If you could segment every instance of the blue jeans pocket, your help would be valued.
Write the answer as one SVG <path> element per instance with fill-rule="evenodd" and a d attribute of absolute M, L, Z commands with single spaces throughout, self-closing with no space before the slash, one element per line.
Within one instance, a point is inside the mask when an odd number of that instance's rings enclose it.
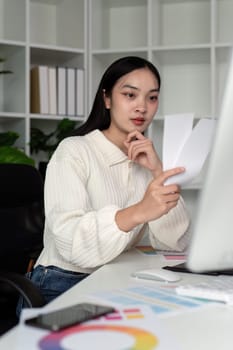
<path fill-rule="evenodd" d="M 47 302 L 51 301 L 56 297 L 72 287 L 83 279 L 88 276 L 88 274 L 78 273 L 70 271 L 64 270 L 54 266 L 50 266 L 46 267 L 38 266 L 39 273 L 32 274 L 31 280 L 38 286 L 45 298 Z"/>

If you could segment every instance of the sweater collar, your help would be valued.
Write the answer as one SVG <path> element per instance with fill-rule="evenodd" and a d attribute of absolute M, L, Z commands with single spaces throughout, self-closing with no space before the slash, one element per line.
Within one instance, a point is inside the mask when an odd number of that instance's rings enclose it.
<path fill-rule="evenodd" d="M 100 150 L 109 166 L 110 166 L 127 161 L 129 161 L 128 158 L 118 147 L 105 137 L 105 136 L 100 130 L 96 129 L 85 136 L 92 142 L 96 148 Z"/>

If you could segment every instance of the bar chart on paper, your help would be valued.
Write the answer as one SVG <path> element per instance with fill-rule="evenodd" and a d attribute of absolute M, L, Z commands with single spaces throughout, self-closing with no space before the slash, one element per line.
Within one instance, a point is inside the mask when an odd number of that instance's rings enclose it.
<path fill-rule="evenodd" d="M 143 306 L 149 306 L 154 313 L 158 316 L 164 316 L 176 313 L 184 312 L 193 309 L 204 306 L 208 304 L 208 302 L 203 300 L 193 299 L 187 297 L 183 297 L 176 294 L 174 287 L 155 288 L 152 286 L 146 286 L 137 285 L 126 288 L 103 292 L 96 293 L 93 297 L 110 304 L 114 306 L 128 306 L 136 304 Z"/>

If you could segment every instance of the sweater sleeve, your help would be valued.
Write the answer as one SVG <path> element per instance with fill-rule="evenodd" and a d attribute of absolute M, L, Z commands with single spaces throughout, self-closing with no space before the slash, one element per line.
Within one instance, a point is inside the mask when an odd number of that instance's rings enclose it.
<path fill-rule="evenodd" d="M 172 209 L 169 213 L 156 220 L 149 223 L 149 237 L 152 245 L 155 249 L 183 251 L 186 247 L 188 243 L 190 234 L 188 230 L 190 222 L 189 216 L 184 202 L 183 198 L 181 197 L 176 207 Z"/>
<path fill-rule="evenodd" d="M 115 205 L 108 205 L 98 210 L 93 210 L 88 193 L 86 189 L 88 174 L 88 162 L 85 162 L 85 156 L 84 151 L 80 145 L 79 152 L 75 156 L 75 160 L 69 153 L 67 156 L 67 149 L 63 155 L 62 146 L 57 150 L 48 165 L 46 176 L 45 189 L 45 203 L 46 223 L 55 245 L 58 252 L 65 261 L 82 268 L 94 268 L 110 261 L 116 257 L 126 249 L 131 240 L 135 238 L 140 227 L 126 233 L 120 230 L 115 221 L 115 215 L 119 208 Z M 96 186 L 98 186 L 98 177 L 96 180 Z"/>

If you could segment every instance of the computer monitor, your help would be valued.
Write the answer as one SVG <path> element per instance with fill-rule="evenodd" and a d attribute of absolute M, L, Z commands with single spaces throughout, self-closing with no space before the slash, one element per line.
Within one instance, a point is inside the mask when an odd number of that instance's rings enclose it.
<path fill-rule="evenodd" d="M 219 120 L 218 120 L 208 167 L 202 190 L 201 191 L 195 220 L 193 233 L 188 251 L 187 262 L 187 267 L 194 272 L 200 272 L 229 269 L 233 269 L 233 57 L 232 57 L 227 81 L 222 103 Z"/>

